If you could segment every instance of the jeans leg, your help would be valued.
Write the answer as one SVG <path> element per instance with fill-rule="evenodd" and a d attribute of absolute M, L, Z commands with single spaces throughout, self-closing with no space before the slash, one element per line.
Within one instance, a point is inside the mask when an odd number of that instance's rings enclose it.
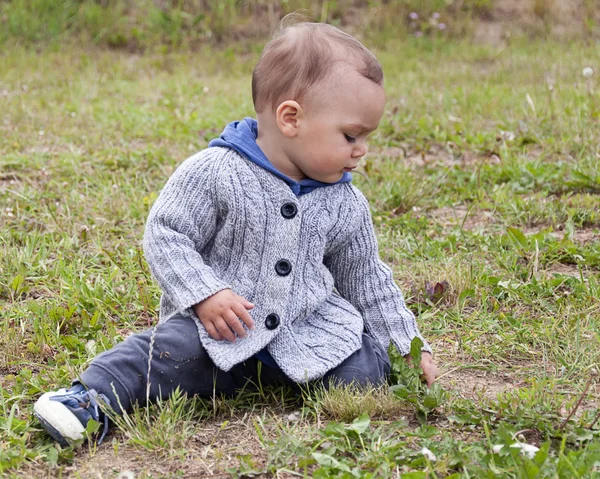
<path fill-rule="evenodd" d="M 376 386 L 384 383 L 391 370 L 389 358 L 385 349 L 381 346 L 379 342 L 367 333 L 363 333 L 361 348 L 332 370 L 325 374 L 322 380 L 325 387 L 329 387 L 332 385 L 348 385 L 353 383 L 360 386 L 364 386 L 371 385 Z"/>
<path fill-rule="evenodd" d="M 143 332 L 129 336 L 126 340 L 96 357 L 87 370 L 81 375 L 80 382 L 90 389 L 94 389 L 108 397 L 115 412 L 130 411 L 135 404 L 146 405 L 148 378 L 150 383 L 150 401 L 167 397 L 173 393 L 177 387 L 189 395 L 199 395 L 205 397 L 216 395 L 232 395 L 238 390 L 246 386 L 251 387 L 250 381 L 257 383 L 259 378 L 263 385 L 279 380 L 287 381 L 282 372 L 274 370 L 263 365 L 259 369 L 258 360 L 251 358 L 226 372 L 217 368 L 201 345 L 195 321 L 189 317 L 177 316 L 156 327 Z M 148 363 L 150 344 L 154 332 L 152 359 L 148 374 Z"/>

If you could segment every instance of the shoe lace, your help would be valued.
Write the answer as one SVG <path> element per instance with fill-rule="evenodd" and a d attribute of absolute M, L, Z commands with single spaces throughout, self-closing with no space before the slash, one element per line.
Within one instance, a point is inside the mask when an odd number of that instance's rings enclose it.
<path fill-rule="evenodd" d="M 86 426 L 90 419 L 103 424 L 103 428 L 98 440 L 96 441 L 99 446 L 108 432 L 108 415 L 102 410 L 101 405 L 110 408 L 110 402 L 106 396 L 98 393 L 95 389 L 86 390 L 81 387 L 81 389 L 61 395 L 51 397 L 50 400 L 61 402 L 74 413 L 77 418 Z"/>

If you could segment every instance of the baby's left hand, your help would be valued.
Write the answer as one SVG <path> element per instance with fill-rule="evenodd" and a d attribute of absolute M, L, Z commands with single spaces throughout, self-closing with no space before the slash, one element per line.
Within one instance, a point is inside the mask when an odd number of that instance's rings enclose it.
<path fill-rule="evenodd" d="M 434 362 L 431 354 L 423 351 L 421 358 L 420 366 L 423 371 L 424 376 L 428 386 L 430 386 L 434 383 L 435 379 L 439 374 L 439 370 Z"/>

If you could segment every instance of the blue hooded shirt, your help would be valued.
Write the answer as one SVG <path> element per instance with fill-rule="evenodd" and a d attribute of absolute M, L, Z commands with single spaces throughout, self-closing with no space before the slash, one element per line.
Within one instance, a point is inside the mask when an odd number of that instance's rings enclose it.
<path fill-rule="evenodd" d="M 346 171 L 337 183 L 326 183 L 311 179 L 305 179 L 298 182 L 288 177 L 276 169 L 260 148 L 256 142 L 258 131 L 257 121 L 252 118 L 248 117 L 241 121 L 235 121 L 226 126 L 219 138 L 214 139 L 209 142 L 209 147 L 227 147 L 233 149 L 259 166 L 279 177 L 288 184 L 292 191 L 297 196 L 301 196 L 310 192 L 317 188 L 330 186 L 334 184 L 349 182 L 352 180 L 352 175 Z M 266 348 L 257 353 L 254 357 L 270 367 L 276 369 L 280 369 L 276 362 Z"/>
<path fill-rule="evenodd" d="M 337 183 L 326 183 L 311 179 L 305 179 L 298 182 L 288 177 L 276 169 L 260 148 L 256 142 L 258 131 L 257 121 L 252 118 L 248 117 L 241 121 L 235 121 L 226 126 L 219 138 L 214 139 L 209 142 L 209 147 L 229 147 L 246 157 L 251 161 L 284 180 L 288 184 L 292 191 L 297 196 L 301 196 L 310 192 L 317 188 L 330 186 L 334 184 L 349 182 L 352 180 L 352 175 L 346 171 Z"/>

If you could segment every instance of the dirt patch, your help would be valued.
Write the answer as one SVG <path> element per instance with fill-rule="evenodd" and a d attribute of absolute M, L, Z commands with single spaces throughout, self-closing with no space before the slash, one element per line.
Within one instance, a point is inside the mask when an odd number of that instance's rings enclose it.
<path fill-rule="evenodd" d="M 454 206 L 447 206 L 426 211 L 422 214 L 445 229 L 460 227 L 465 230 L 469 231 L 487 228 L 494 226 L 503 230 L 505 229 L 504 225 L 498 220 L 493 211 L 474 209 L 470 209 L 465 205 L 458 205 Z M 590 227 L 574 228 L 572 241 L 583 246 L 600 242 L 600 228 L 596 226 Z M 546 230 L 546 233 L 554 239 L 559 241 L 565 238 L 566 232 L 561 226 L 555 230 L 551 230 L 552 227 L 546 224 L 540 224 L 535 226 L 520 226 L 519 228 L 525 236 L 530 236 L 538 234 Z"/>
<path fill-rule="evenodd" d="M 73 465 L 64 469 L 64 476 L 69 478 L 84 477 L 140 477 L 144 475 L 155 477 L 211 478 L 215 479 L 232 477 L 227 471 L 228 467 L 236 469 L 239 465 L 239 456 L 250 456 L 257 469 L 263 467 L 267 458 L 253 425 L 258 415 L 245 415 L 244 417 L 227 421 L 209 420 L 198 422 L 197 432 L 181 451 L 172 451 L 168 454 L 150 451 L 140 447 L 125 445 L 113 446 L 124 439 L 123 434 L 117 433 L 110 437 L 94 452 L 90 452 L 85 446 L 78 452 Z"/>
<path fill-rule="evenodd" d="M 463 229 L 468 230 L 473 230 L 479 228 L 485 228 L 496 223 L 493 212 L 482 210 L 470 210 L 466 205 L 458 205 L 451 207 L 444 207 L 428 211 L 426 216 L 445 228 L 449 228 L 459 226 Z"/>
<path fill-rule="evenodd" d="M 592 243 L 596 243 L 600 242 L 600 228 L 596 227 L 586 227 L 582 228 L 574 228 L 572 242 L 582 245 L 586 245 Z M 538 234 L 549 227 L 546 225 L 537 225 L 539 226 L 521 228 L 521 230 L 526 236 Z M 563 230 L 557 230 L 548 232 L 549 235 L 558 240 L 562 240 L 567 233 Z"/>
<path fill-rule="evenodd" d="M 558 274 L 566 276 L 575 277 L 580 278 L 580 272 L 578 266 L 576 265 L 559 263 L 555 263 L 547 268 L 541 273 L 546 275 L 546 277 L 551 276 Z"/>
<path fill-rule="evenodd" d="M 456 152 L 441 145 L 431 145 L 427 151 L 419 151 L 408 145 L 401 145 L 394 147 L 389 147 L 374 151 L 370 154 L 376 158 L 381 157 L 399 162 L 410 168 L 420 168 L 428 166 L 435 167 L 466 167 L 485 163 L 492 164 L 496 164 L 500 163 L 500 158 L 494 154 L 488 155 L 465 151 Z"/>
<path fill-rule="evenodd" d="M 461 369 L 450 372 L 440 378 L 439 382 L 445 388 L 464 398 L 471 399 L 476 399 L 482 396 L 489 399 L 495 399 L 499 394 L 516 389 L 522 384 L 515 379 L 515 377 L 507 373 L 486 371 L 468 368 L 470 369 Z"/>

